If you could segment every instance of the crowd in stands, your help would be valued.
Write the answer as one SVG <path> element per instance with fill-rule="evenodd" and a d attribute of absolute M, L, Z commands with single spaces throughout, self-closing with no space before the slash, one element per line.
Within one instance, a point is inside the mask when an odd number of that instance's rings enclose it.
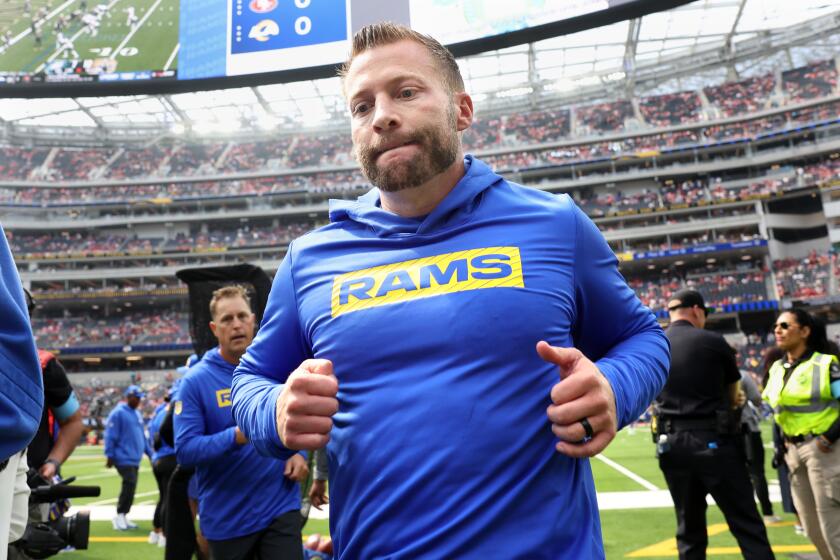
<path fill-rule="evenodd" d="M 108 148 L 32 148 L 0 147 L 0 179 L 22 180 L 33 179 L 57 180 L 104 179 L 120 180 L 140 177 L 179 176 L 353 165 L 350 136 L 345 130 L 327 133 L 279 135 L 263 140 L 187 144 L 165 139 L 159 143 L 140 147 Z M 514 111 L 503 116 L 478 116 L 472 130 L 465 134 L 465 143 L 469 151 L 537 144 L 623 130 L 626 120 L 634 117 L 633 104 L 629 99 L 573 108 L 579 130 L 571 130 L 571 108 L 553 108 L 523 112 Z M 699 143 L 729 138 L 748 137 L 764 131 L 782 128 L 788 122 L 804 122 L 817 116 L 811 109 L 742 122 L 698 128 L 685 134 L 659 134 L 648 130 L 636 137 L 622 140 L 617 150 L 591 144 L 569 159 L 584 159 L 593 154 L 625 153 L 639 150 L 662 149 L 685 143 Z M 726 115 L 745 115 L 765 107 L 776 85 L 772 74 L 703 89 L 707 98 Z M 696 122 L 701 116 L 701 98 L 695 90 L 640 98 L 639 107 L 641 118 L 653 128 Z M 783 87 L 790 101 L 827 97 L 837 90 L 837 69 L 832 59 L 784 72 Z M 509 163 L 512 167 L 555 162 L 547 153 L 545 158 L 531 159 L 527 157 Z M 825 118 L 837 118 L 837 106 L 824 106 L 817 109 Z M 47 168 L 33 174 L 46 160 L 52 149 L 56 151 Z"/>
<path fill-rule="evenodd" d="M 570 130 L 570 111 L 566 109 L 546 109 L 527 113 L 513 113 L 504 119 L 504 129 L 506 134 L 512 136 L 517 144 L 535 144 L 558 140 L 569 136 Z M 491 146 L 469 145 L 472 150 L 485 148 Z"/>
<path fill-rule="evenodd" d="M 727 82 L 720 85 L 707 87 L 703 90 L 709 102 L 718 107 L 724 116 L 728 117 L 757 112 L 765 108 L 776 86 L 776 81 L 773 73 L 735 82 Z"/>
<path fill-rule="evenodd" d="M 762 238 L 755 227 L 744 227 L 740 228 L 731 228 L 715 232 L 709 231 L 677 233 L 669 237 L 634 239 L 626 239 L 615 242 L 616 252 L 622 251 L 641 252 L 655 252 L 681 249 L 712 244 L 731 243 L 758 240 Z"/>
<path fill-rule="evenodd" d="M 81 314 L 59 318 L 33 318 L 33 331 L 39 348 L 52 349 L 90 347 L 138 346 L 160 344 L 190 343 L 187 312 L 145 310 L 128 314 L 104 317 Z"/>
<path fill-rule="evenodd" d="M 773 265 L 779 297 L 794 299 L 804 299 L 824 296 L 829 293 L 832 275 L 836 276 L 834 269 L 837 259 L 833 254 L 812 252 L 805 257 L 800 259 L 791 258 L 775 260 Z"/>
<path fill-rule="evenodd" d="M 645 305 L 655 311 L 665 310 L 672 294 L 684 288 L 694 289 L 702 293 L 708 306 L 714 307 L 738 303 L 775 299 L 768 296 L 766 277 L 766 271 L 753 268 L 737 268 L 733 265 L 718 266 L 714 269 L 686 275 L 673 274 L 666 276 L 628 278 L 628 283 L 634 290 Z"/>
<path fill-rule="evenodd" d="M 143 254 L 167 252 L 185 252 L 265 246 L 283 246 L 316 226 L 311 220 L 273 225 L 269 224 L 237 225 L 215 224 L 205 231 L 200 230 L 187 233 L 180 232 L 171 238 L 140 238 L 133 234 L 118 234 L 95 231 L 65 231 L 50 233 L 32 233 L 5 231 L 14 255 L 21 256 L 26 255 L 32 258 L 84 255 L 88 256 L 126 254 Z"/>
<path fill-rule="evenodd" d="M 782 72 L 782 81 L 786 95 L 793 101 L 798 101 L 812 99 L 830 95 L 836 91 L 838 78 L 838 71 L 834 60 L 830 59 Z"/>
<path fill-rule="evenodd" d="M 161 169 L 163 175 L 172 176 L 184 176 L 208 174 L 215 172 L 215 163 L 223 153 L 226 145 L 222 143 L 209 143 L 207 144 L 181 144 L 174 148 L 165 165 L 166 169 Z"/>
<path fill-rule="evenodd" d="M 698 120 L 700 116 L 701 101 L 699 95 L 693 91 L 687 91 L 643 98 L 639 102 L 639 110 L 645 121 L 656 127 L 664 127 L 690 123 Z"/>
<path fill-rule="evenodd" d="M 772 175 L 725 183 L 720 177 L 710 179 L 710 185 L 704 179 L 666 180 L 661 183 L 651 182 L 651 186 L 631 191 L 606 188 L 591 188 L 573 189 L 570 193 L 582 209 L 594 219 L 631 213 L 642 213 L 701 204 L 711 204 L 779 195 L 789 190 L 823 183 L 840 176 L 840 157 L 831 157 L 825 161 L 797 168 L 790 166 L 771 170 Z M 296 237 L 316 227 L 316 221 L 304 220 L 299 223 L 224 226 L 211 225 L 209 231 L 185 233 L 166 239 L 162 237 L 138 237 L 132 233 L 118 234 L 92 230 L 67 231 L 50 233 L 7 230 L 6 234 L 15 255 L 31 258 L 60 256 L 64 254 L 85 254 L 89 255 L 127 253 L 137 254 L 229 248 L 285 245 Z M 233 181 L 241 194 L 260 195 L 302 188 L 302 175 Z M 337 172 L 312 175 L 309 191 L 328 193 L 342 191 L 349 183 L 357 189 L 366 188 L 359 172 Z M 210 193 L 220 193 L 230 187 L 220 182 L 199 183 Z M 150 194 L 160 186 L 138 186 L 124 187 L 139 192 L 146 189 Z M 698 219 L 695 215 L 683 218 L 669 214 L 668 223 Z M 607 230 L 625 226 L 624 224 L 611 223 L 601 226 Z M 163 211 L 162 206 L 147 210 L 147 215 Z M 171 185 L 176 189 L 197 184 L 180 183 Z M 644 223 L 634 222 L 630 227 L 642 227 Z M 101 189 L 104 197 L 107 190 L 104 186 L 93 190 Z M 188 212 L 196 212 L 197 208 L 189 208 Z M 655 223 L 665 222 L 652 218 Z"/>
<path fill-rule="evenodd" d="M 575 110 L 575 114 L 580 124 L 585 127 L 585 132 L 603 133 L 608 132 L 615 132 L 623 130 L 625 126 L 625 121 L 634 116 L 632 102 L 628 100 L 620 100 L 618 101 L 608 102 L 592 105 L 579 107 Z"/>
<path fill-rule="evenodd" d="M 26 148 L 10 146 L 2 146 L 0 149 L 0 178 L 22 180 L 29 178 L 33 171 L 41 166 L 46 159 L 49 153 L 49 148 Z"/>

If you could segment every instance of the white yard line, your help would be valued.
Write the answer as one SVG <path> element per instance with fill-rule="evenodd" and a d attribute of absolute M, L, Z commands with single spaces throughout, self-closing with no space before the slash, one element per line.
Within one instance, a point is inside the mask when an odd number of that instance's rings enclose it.
<path fill-rule="evenodd" d="M 117 502 L 118 498 L 114 497 L 115 498 L 111 498 L 87 503 L 78 507 L 96 506 L 103 505 L 108 505 Z M 138 498 L 151 496 L 158 495 L 159 492 L 157 490 L 153 491 L 135 494 L 135 499 Z"/>
<path fill-rule="evenodd" d="M 603 462 L 617 471 L 631 479 L 650 491 L 656 491 L 660 490 L 658 487 L 614 461 L 600 454 L 595 456 L 595 458 Z"/>
<path fill-rule="evenodd" d="M 169 69 L 177 54 L 179 50 L 180 44 L 181 43 L 178 43 L 173 50 L 168 59 L 166 62 L 165 67 L 162 69 L 165 71 L 169 70 Z"/>
<path fill-rule="evenodd" d="M 40 72 L 46 65 L 48 63 L 54 60 L 63 50 L 57 50 L 48 58 L 46 63 L 42 63 L 37 69 L 36 67 L 35 73 Z M 85 32 L 86 28 L 87 27 L 83 27 L 71 37 L 71 42 L 75 41 L 75 40 Z M 114 5 L 121 0 L 111 0 L 107 7 L 109 11 Z"/>
<path fill-rule="evenodd" d="M 119 45 L 112 53 L 112 57 L 116 59 L 120 52 L 131 39 L 138 30 L 142 27 L 145 22 L 156 9 L 163 0 L 157 0 L 151 7 L 131 30 Z"/>
<path fill-rule="evenodd" d="M 67 0 L 66 2 L 58 7 L 48 14 L 44 20 L 42 20 L 44 24 L 54 17 L 62 11 L 67 7 L 75 2 L 77 0 Z M 31 34 L 31 27 L 28 28 L 13 38 L 12 38 L 10 42 L 10 46 L 15 44 L 30 34 Z"/>
<path fill-rule="evenodd" d="M 115 477 L 120 475 L 115 469 L 107 469 L 103 468 L 96 474 L 84 475 L 76 477 L 76 481 L 91 480 L 100 479 L 104 477 Z M 141 474 L 144 473 L 152 472 L 152 469 L 148 468 L 140 468 L 138 472 Z"/>

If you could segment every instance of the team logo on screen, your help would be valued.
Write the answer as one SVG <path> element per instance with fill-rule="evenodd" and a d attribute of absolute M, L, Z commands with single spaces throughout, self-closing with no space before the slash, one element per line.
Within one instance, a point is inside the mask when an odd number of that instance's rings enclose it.
<path fill-rule="evenodd" d="M 267 13 L 272 11 L 276 8 L 278 4 L 277 0 L 251 0 L 249 6 L 252 11 L 256 13 Z"/>
<path fill-rule="evenodd" d="M 334 278 L 332 287 L 331 300 L 332 317 L 365 309 L 441 295 L 490 288 L 524 288 L 524 281 L 520 253 L 518 247 L 491 247 L 456 252 L 389 264 L 342 274 Z"/>
<path fill-rule="evenodd" d="M 270 37 L 279 35 L 280 30 L 278 25 L 274 20 L 266 19 L 261 21 L 252 27 L 249 33 L 249 38 L 262 42 L 268 41 Z"/>

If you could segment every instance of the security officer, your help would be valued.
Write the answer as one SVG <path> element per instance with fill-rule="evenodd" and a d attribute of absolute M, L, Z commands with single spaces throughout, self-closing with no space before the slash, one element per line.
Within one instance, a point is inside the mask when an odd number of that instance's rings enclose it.
<path fill-rule="evenodd" d="M 740 418 L 733 411 L 737 407 L 740 375 L 732 349 L 720 334 L 703 330 L 708 312 L 701 294 L 693 290 L 682 290 L 673 295 L 668 305 L 671 324 L 665 333 L 671 344 L 672 357 L 668 381 L 655 402 L 655 421 L 654 432 L 660 464 L 675 505 L 678 523 L 676 536 L 680 559 L 705 559 L 708 539 L 706 524 L 706 495 L 711 494 L 724 515 L 745 559 L 774 559 L 762 520 L 756 507 L 740 441 Z"/>
<path fill-rule="evenodd" d="M 791 488 L 795 506 L 807 535 L 825 560 L 840 560 L 840 452 L 833 448 L 840 435 L 840 371 L 837 356 L 831 353 L 824 326 L 804 310 L 796 309 L 781 313 L 773 327 L 778 347 L 786 354 L 771 366 L 763 398 L 773 407 L 776 421 L 783 433 L 786 450 L 784 458 L 790 473 Z"/>

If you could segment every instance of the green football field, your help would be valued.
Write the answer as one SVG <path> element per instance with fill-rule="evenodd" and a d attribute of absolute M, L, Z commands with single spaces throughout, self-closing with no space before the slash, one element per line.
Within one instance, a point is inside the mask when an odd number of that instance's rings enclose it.
<path fill-rule="evenodd" d="M 674 539 L 675 517 L 671 507 L 642 508 L 655 493 L 667 489 L 655 458 L 649 432 L 645 427 L 634 431 L 623 430 L 600 459 L 591 460 L 600 502 L 604 505 L 615 492 L 633 492 L 626 508 L 601 510 L 604 542 L 607 558 L 677 558 Z M 127 532 L 114 531 L 109 521 L 94 521 L 91 525 L 91 541 L 89 550 L 62 554 L 61 558 L 122 559 L 163 559 L 163 550 L 146 543 L 151 521 L 138 521 L 139 530 Z M 77 475 L 79 484 L 95 484 L 102 487 L 102 496 L 95 498 L 74 500 L 74 505 L 114 505 L 119 491 L 119 478 L 115 470 L 105 468 L 101 447 L 80 447 L 64 468 L 64 476 Z M 782 514 L 780 504 L 776 504 L 776 513 L 782 516 L 783 520 L 768 527 L 768 534 L 779 559 L 791 558 L 791 554 L 815 552 L 806 538 L 796 535 L 793 529 L 794 519 L 791 514 Z M 718 509 L 711 505 L 708 514 L 710 542 L 708 553 L 709 558 L 734 559 L 742 557 Z M 149 465 L 146 460 L 141 467 L 135 505 L 153 505 L 157 497 L 156 485 Z M 327 521 L 311 519 L 304 529 L 304 535 L 329 532 Z M 767 476 L 772 487 L 777 477 L 776 472 L 770 467 L 768 450 Z M 765 432 L 765 442 L 771 441 Z"/>
<path fill-rule="evenodd" d="M 62 60 L 114 60 L 108 63 L 108 71 L 127 71 L 176 69 L 179 26 L 179 0 L 88 0 L 85 10 L 80 10 L 81 0 L 31 0 L 31 12 L 24 11 L 25 0 L 0 0 L 0 35 L 10 31 L 11 44 L 0 53 L 0 71 L 37 73 Z M 70 21 L 73 12 L 90 13 L 99 3 L 108 7 L 94 36 L 78 17 Z M 63 15 L 68 22 L 62 33 L 71 40 L 78 56 L 67 50 L 58 50 L 55 25 Z M 31 27 L 34 13 L 42 38 L 39 46 Z M 128 26 L 128 7 L 133 7 L 138 22 Z M 44 17 L 37 17 L 42 7 L 47 9 L 41 12 Z"/>

